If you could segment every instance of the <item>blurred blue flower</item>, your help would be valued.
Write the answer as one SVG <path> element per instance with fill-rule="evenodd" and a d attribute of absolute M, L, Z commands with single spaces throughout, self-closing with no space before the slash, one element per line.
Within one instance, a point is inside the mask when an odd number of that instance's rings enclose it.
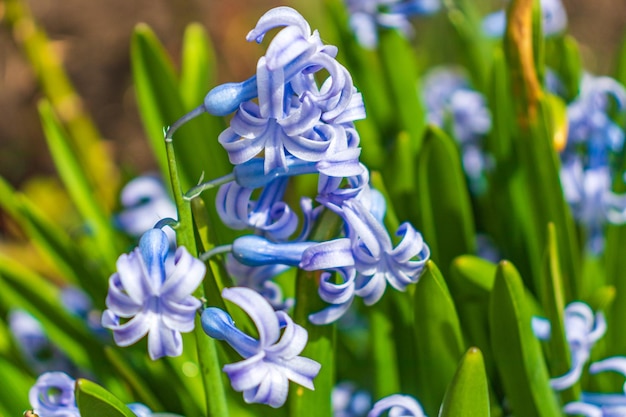
<path fill-rule="evenodd" d="M 610 77 L 595 77 L 589 74 L 584 74 L 581 84 L 580 92 L 576 100 L 569 104 L 567 110 L 569 126 L 567 147 L 564 152 L 564 158 L 579 150 L 585 155 L 585 167 L 590 168 L 604 167 L 609 165 L 609 152 L 619 152 L 624 146 L 624 133 L 620 126 L 613 122 L 608 113 L 610 109 L 610 99 L 614 100 L 617 110 L 621 111 L 626 108 L 626 91 L 622 85 Z"/>
<path fill-rule="evenodd" d="M 363 390 L 358 390 L 354 383 L 345 381 L 338 384 L 333 388 L 331 398 L 333 417 L 364 417 L 371 407 L 371 395 L 367 392 Z"/>
<path fill-rule="evenodd" d="M 459 69 L 451 67 L 436 67 L 429 71 L 423 78 L 423 95 L 427 110 L 428 122 L 447 130 L 460 146 L 463 167 L 469 181 L 470 190 L 475 194 L 480 194 L 485 191 L 486 183 L 485 173 L 493 167 L 493 160 L 482 151 L 481 140 L 491 129 L 492 124 L 491 115 L 484 96 L 470 87 L 469 82 L 465 74 Z"/>
<path fill-rule="evenodd" d="M 588 417 L 618 417 L 626 415 L 626 388 L 620 393 L 605 393 L 583 392 L 580 401 L 572 402 L 565 405 L 563 409 L 566 414 L 582 415 Z M 591 374 L 596 374 L 609 371 L 616 372 L 626 377 L 626 357 L 619 356 L 613 357 L 591 364 L 589 370 Z"/>
<path fill-rule="evenodd" d="M 113 330 L 114 341 L 120 346 L 132 345 L 148 333 L 148 349 L 150 357 L 154 360 L 163 356 L 179 356 L 182 352 L 182 341 L 181 332 L 188 332 L 194 329 L 194 314 L 202 303 L 191 295 L 203 279 L 206 267 L 202 262 L 195 258 L 182 246 L 177 249 L 172 259 L 168 260 L 169 242 L 164 232 L 159 229 L 151 229 L 142 236 L 138 247 L 131 253 L 121 255 L 117 262 L 117 272 L 112 275 L 109 281 L 109 290 L 106 301 L 107 308 L 102 317 L 102 325 L 106 328 Z"/>
<path fill-rule="evenodd" d="M 48 372 L 39 376 L 35 383 L 29 392 L 29 400 L 34 412 L 40 417 L 81 417 L 76 404 L 74 389 L 75 380 L 63 372 Z"/>
<path fill-rule="evenodd" d="M 241 287 L 225 288 L 222 293 L 223 298 L 236 304 L 248 315 L 257 327 L 259 339 L 255 339 L 240 331 L 226 311 L 216 308 L 206 308 L 202 314 L 202 325 L 205 332 L 210 336 L 219 340 L 224 340 L 245 359 L 240 362 L 225 365 L 223 369 L 230 379 L 233 389 L 244 393 L 244 400 L 248 403 L 263 403 L 275 408 L 282 406 L 285 402 L 288 394 L 289 380 L 310 389 L 314 389 L 313 381 L 320 369 L 320 364 L 308 358 L 298 356 L 306 345 L 308 337 L 306 330 L 297 324 L 283 311 L 274 311 L 269 303 L 260 295 L 252 289 Z"/>
<path fill-rule="evenodd" d="M 397 0 L 345 0 L 350 16 L 350 26 L 355 35 L 358 42 L 365 48 L 372 49 L 376 47 L 378 43 L 378 27 L 392 28 L 400 31 L 406 36 L 412 36 L 414 31 L 409 21 L 410 16 L 423 15 L 427 15 L 435 13 L 440 9 L 441 5 L 440 0 L 411 0 L 407 1 Z"/>
<path fill-rule="evenodd" d="M 116 217 L 116 221 L 123 230 L 131 236 L 138 237 L 150 229 L 154 227 L 157 222 L 165 218 L 177 219 L 177 210 L 162 181 L 155 176 L 145 175 L 133 179 L 126 184 L 122 190 L 121 195 L 121 202 L 123 209 Z M 168 228 L 165 230 L 172 245 L 175 245 L 175 234 L 172 229 Z"/>
<path fill-rule="evenodd" d="M 599 312 L 594 315 L 590 307 L 586 304 L 582 302 L 573 302 L 566 307 L 564 313 L 564 327 L 566 340 L 570 351 L 571 365 L 571 369 L 563 375 L 558 377 L 552 378 L 550 382 L 553 389 L 561 391 L 570 387 L 580 380 L 584 368 L 590 357 L 592 348 L 599 339 L 603 336 L 606 331 L 606 322 L 603 313 Z M 536 318 L 533 318 L 532 326 L 536 336 L 541 340 L 545 340 L 549 339 L 550 333 L 550 324 L 548 320 Z"/>
<path fill-rule="evenodd" d="M 19 309 L 13 309 L 8 312 L 7 320 L 10 330 L 18 346 L 26 361 L 32 368 L 37 373 L 54 370 L 58 371 L 63 370 L 72 370 L 72 365 L 68 358 L 52 343 L 45 333 L 43 328 L 38 320 L 25 310 Z"/>
<path fill-rule="evenodd" d="M 567 26 L 567 14 L 561 0 L 540 0 L 542 16 L 542 29 L 545 36 L 552 36 L 563 32 Z M 486 35 L 490 37 L 500 37 L 504 34 L 506 23 L 506 15 L 505 10 L 500 10 L 485 17 L 483 21 L 483 30 Z"/>
<path fill-rule="evenodd" d="M 376 402 L 371 410 L 367 415 L 367 417 L 377 417 L 381 415 L 386 411 L 389 410 L 389 416 L 400 417 L 426 417 L 421 406 L 412 396 L 396 394 L 384 398 Z"/>

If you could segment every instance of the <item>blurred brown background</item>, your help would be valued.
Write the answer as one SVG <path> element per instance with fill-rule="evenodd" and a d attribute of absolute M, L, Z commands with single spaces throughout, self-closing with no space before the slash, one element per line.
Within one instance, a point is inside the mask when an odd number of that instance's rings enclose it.
<path fill-rule="evenodd" d="M 262 52 L 257 45 L 246 43 L 244 37 L 265 10 L 286 3 L 270 0 L 180 0 L 29 0 L 29 4 L 36 19 L 46 30 L 56 50 L 60 52 L 66 69 L 103 135 L 108 139 L 116 159 L 124 166 L 133 166 L 138 173 L 153 167 L 137 111 L 131 83 L 129 44 L 133 27 L 139 22 L 146 22 L 151 26 L 173 57 L 179 57 L 181 39 L 186 23 L 198 20 L 208 28 L 219 57 L 220 81 L 245 80 L 254 70 L 256 61 Z M 48 174 L 54 172 L 39 125 L 36 104 L 41 95 L 32 72 L 6 24 L 0 24 L 0 174 L 16 185 L 36 174 Z M 570 33 L 581 43 L 586 69 L 597 74 L 612 74 L 615 64 L 614 59 L 626 25 L 626 0 L 563 0 L 568 12 Z M 309 19 L 313 28 L 321 25 L 322 0 L 288 1 Z M 3 16 L 4 2 L 0 0 L 0 20 Z"/>

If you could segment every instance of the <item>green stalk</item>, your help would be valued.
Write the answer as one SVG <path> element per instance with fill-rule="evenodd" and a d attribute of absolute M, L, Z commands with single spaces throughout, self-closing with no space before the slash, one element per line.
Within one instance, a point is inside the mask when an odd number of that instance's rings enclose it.
<path fill-rule="evenodd" d="M 198 315 L 194 332 L 196 340 L 198 359 L 201 374 L 204 386 L 205 397 L 208 417 L 225 417 L 229 416 L 226 398 L 221 376 L 221 370 L 215 340 L 207 336 L 202 329 Z M 185 200 L 182 190 L 175 155 L 172 137 L 173 129 L 169 130 L 165 140 L 166 151 L 172 189 L 178 212 L 178 226 L 176 230 L 178 244 L 186 247 L 193 256 L 197 256 L 197 248 L 195 240 L 190 202 Z M 201 284 L 193 295 L 204 300 L 204 288 Z"/>

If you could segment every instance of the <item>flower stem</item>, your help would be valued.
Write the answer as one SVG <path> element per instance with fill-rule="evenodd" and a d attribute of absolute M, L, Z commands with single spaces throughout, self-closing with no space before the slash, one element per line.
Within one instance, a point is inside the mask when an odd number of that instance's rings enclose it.
<path fill-rule="evenodd" d="M 214 340 L 205 334 L 200 326 L 199 315 L 196 319 L 196 325 L 194 331 L 196 338 L 197 351 L 200 370 L 204 386 L 205 397 L 208 417 L 225 417 L 229 415 L 221 374 L 221 369 Z M 172 136 L 178 126 L 174 126 L 168 130 L 165 140 L 165 143 L 171 183 L 178 214 L 177 242 L 181 246 L 185 246 L 193 256 L 197 256 L 197 249 L 194 232 L 190 202 L 184 198 L 181 186 L 175 155 Z M 204 300 L 204 288 L 201 284 L 193 295 Z"/>

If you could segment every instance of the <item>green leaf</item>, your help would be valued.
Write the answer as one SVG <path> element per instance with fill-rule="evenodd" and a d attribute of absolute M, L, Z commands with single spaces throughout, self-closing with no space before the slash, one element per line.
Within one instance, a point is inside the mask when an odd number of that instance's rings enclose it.
<path fill-rule="evenodd" d="M 459 255 L 475 252 L 475 238 L 474 223 L 470 200 L 457 146 L 447 134 L 437 127 L 429 126 L 423 146 L 416 163 L 417 168 L 416 179 L 420 196 L 418 210 L 420 220 L 417 224 L 431 250 L 431 258 L 441 266 L 443 272 L 446 276 L 452 260 Z"/>
<path fill-rule="evenodd" d="M 498 267 L 489 305 L 490 313 L 490 331 L 493 352 L 506 397 L 514 414 L 527 417 L 552 417 L 561 415 L 560 409 L 549 382 L 549 377 L 539 343 L 532 331 L 530 311 L 521 278 L 513 265 L 503 260 Z"/>
<path fill-rule="evenodd" d="M 183 39 L 181 73 L 179 85 L 179 89 L 182 100 L 187 110 L 191 110 L 201 104 L 208 89 L 213 84 L 216 77 L 216 60 L 214 50 L 209 39 L 206 31 L 202 25 L 197 23 L 191 23 L 186 28 Z"/>
<path fill-rule="evenodd" d="M 452 379 L 459 361 L 463 354 L 465 347 L 456 310 L 447 286 L 440 272 L 432 261 L 428 261 L 420 279 L 416 285 L 414 297 L 414 311 L 415 317 L 414 328 L 416 344 L 415 378 L 417 379 L 418 398 L 423 405 L 427 415 L 436 415 L 448 385 Z"/>
<path fill-rule="evenodd" d="M 468 350 L 461 360 L 453 379 L 447 390 L 439 413 L 439 417 L 490 417 L 489 387 L 484 364 L 483 356 L 481 352 L 478 348 L 473 347 Z"/>
<path fill-rule="evenodd" d="M 88 380 L 82 379 L 77 379 L 75 387 L 75 391 L 77 403 L 81 415 L 92 417 L 136 417 L 134 413 L 122 402 L 112 394 L 104 388 L 97 384 Z"/>
<path fill-rule="evenodd" d="M 14 415 L 17 416 L 22 414 L 29 406 L 28 392 L 35 382 L 33 378 L 27 373 L 17 367 L 14 360 L 0 356 L 0 379 L 5 382 L 0 390 L 0 406 L 7 410 L 6 416 Z"/>
<path fill-rule="evenodd" d="M 413 155 L 418 154 L 421 148 L 426 120 L 425 110 L 418 91 L 420 91 L 418 77 L 417 65 L 414 52 L 408 40 L 397 30 L 382 30 L 380 34 L 379 54 L 389 84 L 393 107 L 397 118 L 397 131 L 406 131 L 411 139 Z"/>
<path fill-rule="evenodd" d="M 548 227 L 546 251 L 544 258 L 544 273 L 541 303 L 545 313 L 551 324 L 551 335 L 548 344 L 549 351 L 548 362 L 551 377 L 557 377 L 569 372 L 571 362 L 569 346 L 567 342 L 564 324 L 564 316 L 565 304 L 561 272 L 559 261 L 556 231 L 554 226 L 551 222 Z M 561 397 L 564 402 L 577 401 L 580 394 L 580 386 L 576 384 L 561 393 Z"/>
<path fill-rule="evenodd" d="M 102 260 L 110 269 L 114 265 L 118 255 L 121 251 L 118 239 L 108 216 L 104 211 L 93 190 L 74 152 L 71 148 L 68 137 L 50 104 L 43 99 L 39 104 L 38 108 L 45 136 L 58 172 L 68 192 L 86 224 L 89 234 L 97 247 L 97 252 L 92 256 L 102 256 Z"/>

